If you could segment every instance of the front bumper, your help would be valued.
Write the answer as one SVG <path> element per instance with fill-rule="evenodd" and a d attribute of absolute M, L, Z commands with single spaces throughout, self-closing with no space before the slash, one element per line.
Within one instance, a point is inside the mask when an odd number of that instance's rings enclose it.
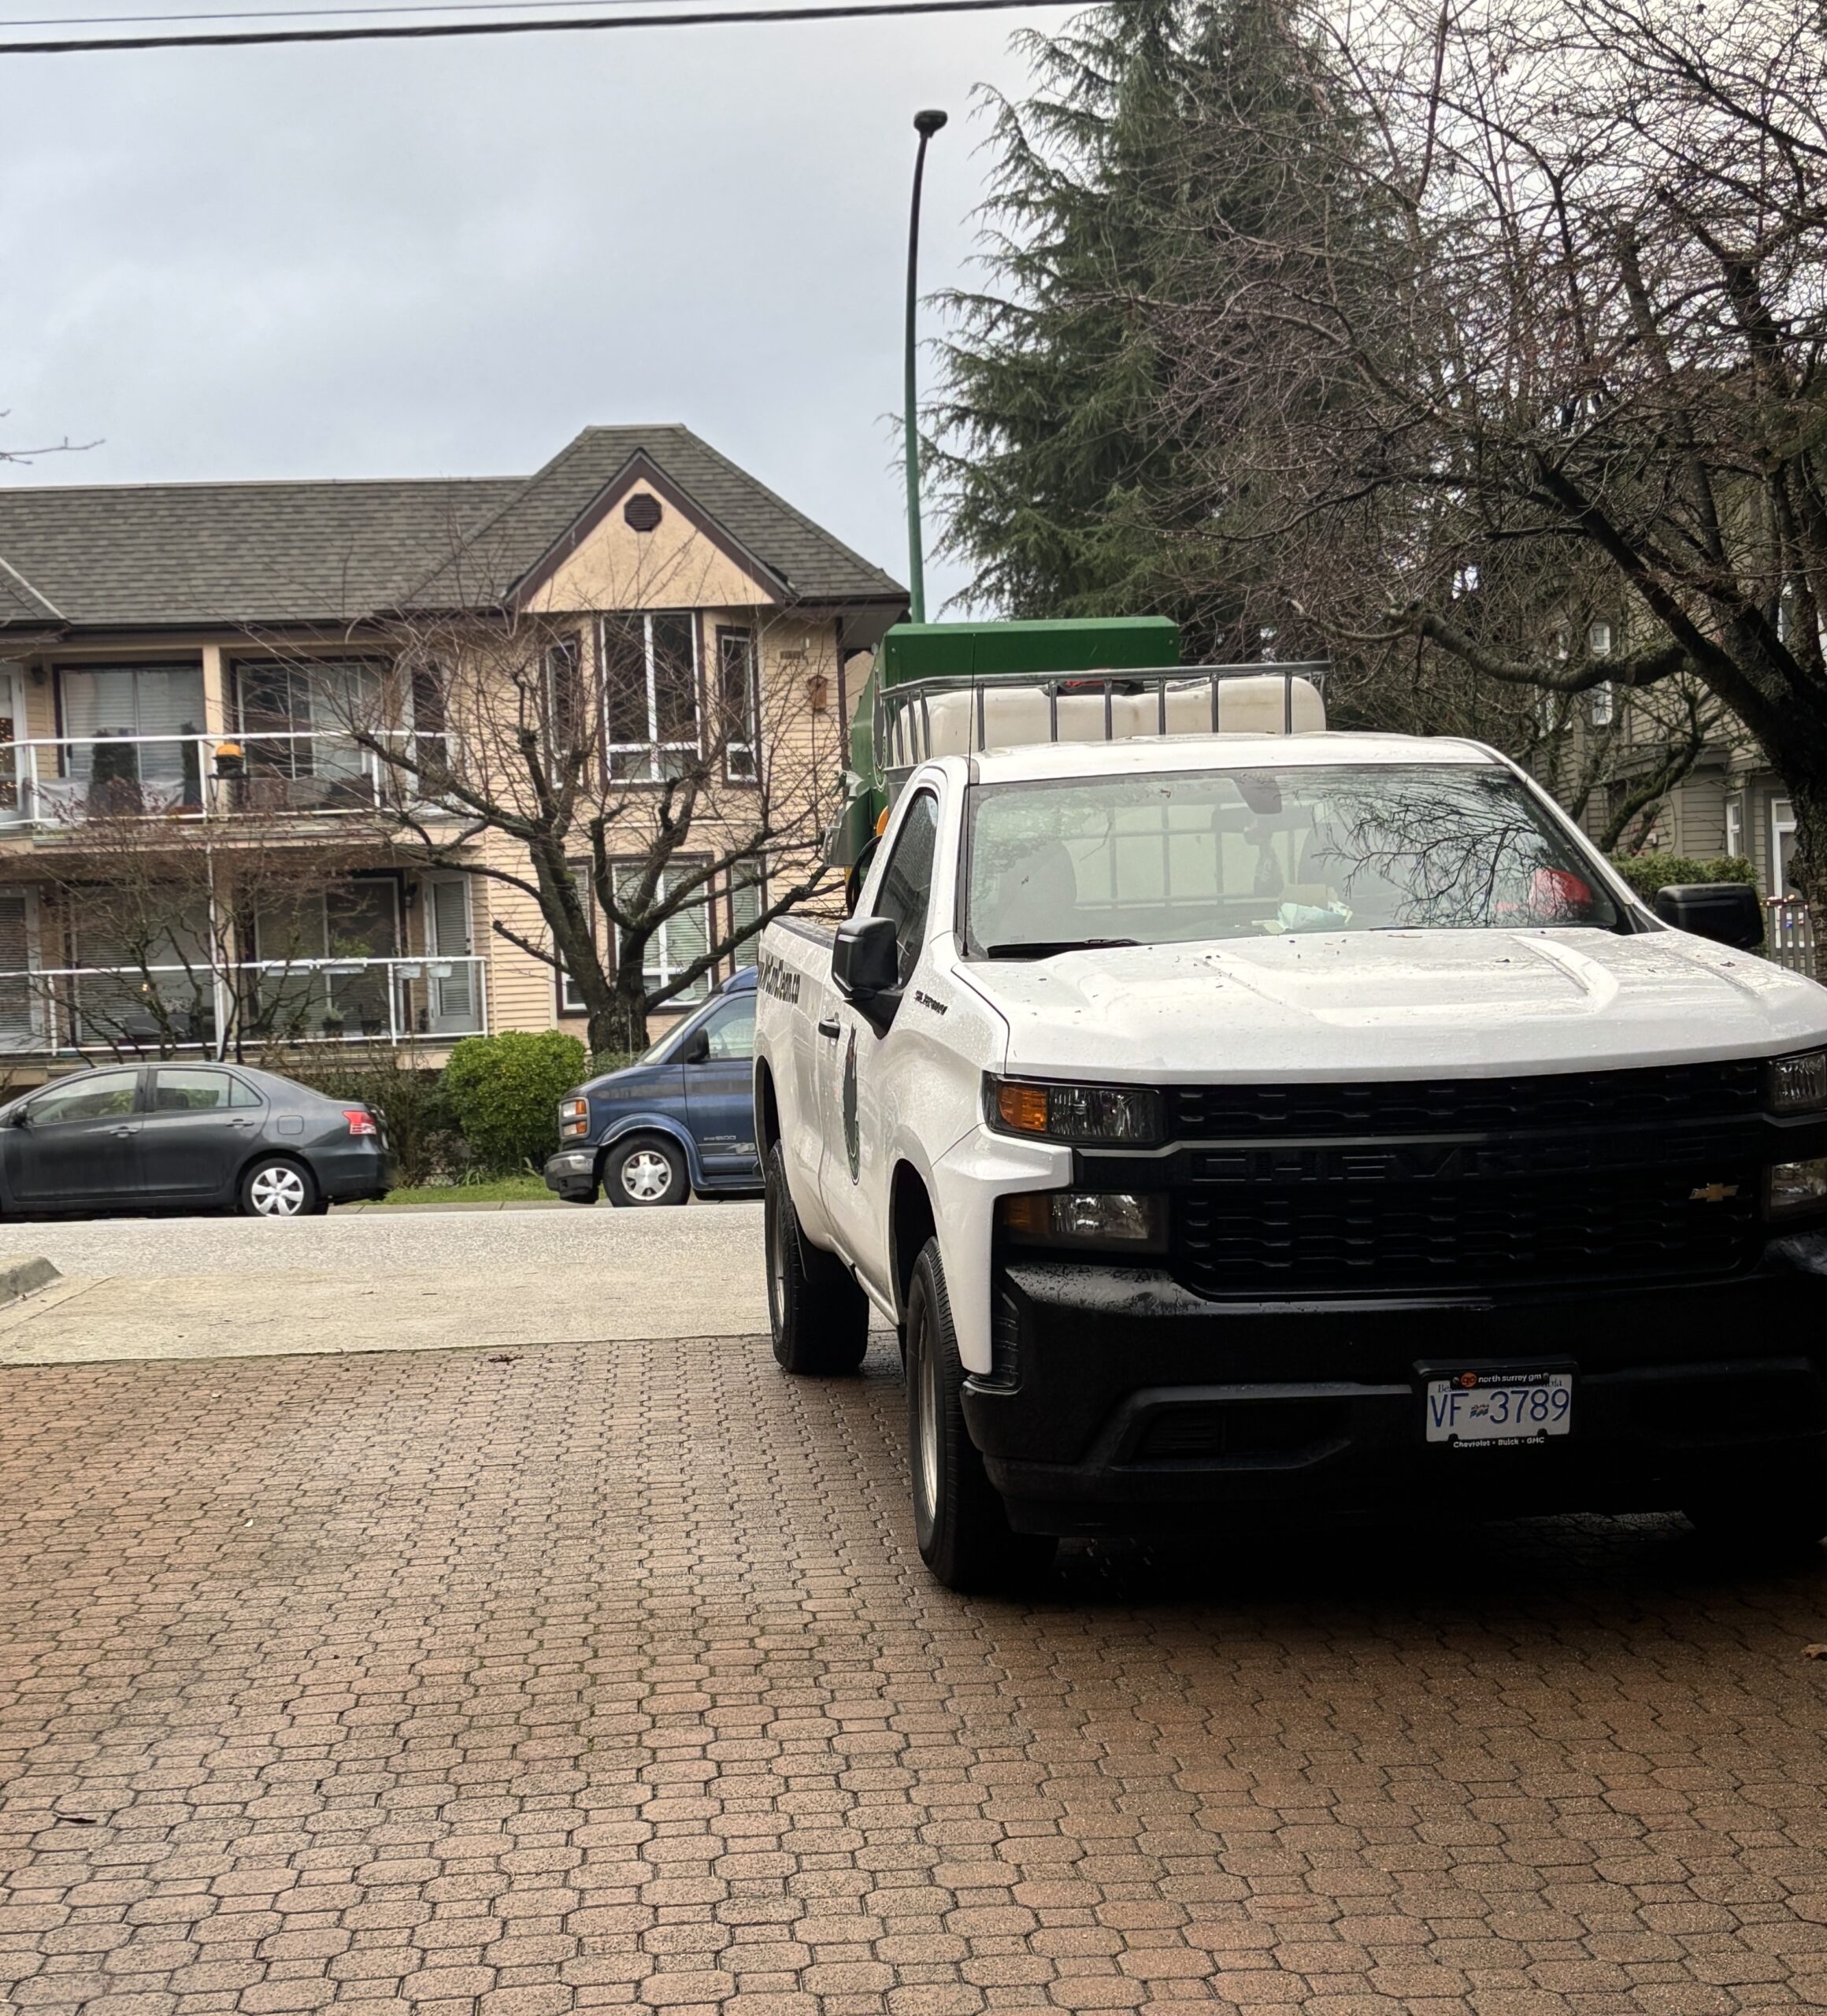
<path fill-rule="evenodd" d="M 992 1373 L 966 1379 L 962 1401 L 969 1429 L 1017 1529 L 1085 1535 L 1183 1526 L 1190 1508 L 1259 1506 L 1353 1510 L 1400 1506 L 1480 1513 L 1663 1510 L 1827 1469 L 1827 1234 L 1812 1233 L 1773 1242 L 1754 1273 L 1716 1281 L 1598 1285 L 1493 1295 L 1221 1304 L 1192 1295 L 1164 1273 L 1025 1259 L 997 1269 Z M 1525 1447 L 1428 1444 L 1423 1428 L 1425 1382 L 1445 1370 L 1489 1366 L 1566 1369 L 1574 1373 L 1574 1428 L 1568 1436 Z"/>
<path fill-rule="evenodd" d="M 561 1150 L 547 1160 L 542 1170 L 547 1187 L 561 1197 L 594 1198 L 598 1185 L 595 1172 L 597 1151 L 594 1146 L 587 1145 Z"/>

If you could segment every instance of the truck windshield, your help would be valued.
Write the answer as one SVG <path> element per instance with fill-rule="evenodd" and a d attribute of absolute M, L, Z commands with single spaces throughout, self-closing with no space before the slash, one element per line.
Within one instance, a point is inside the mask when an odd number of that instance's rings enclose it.
<path fill-rule="evenodd" d="M 1242 771 L 1198 771 L 979 786 L 970 793 L 966 951 L 980 958 L 1040 958 L 1080 946 L 1197 941 L 1300 932 L 1543 926 L 1618 928 L 1621 913 L 1573 844 L 1510 773 L 1494 765 L 1306 765 Z"/>

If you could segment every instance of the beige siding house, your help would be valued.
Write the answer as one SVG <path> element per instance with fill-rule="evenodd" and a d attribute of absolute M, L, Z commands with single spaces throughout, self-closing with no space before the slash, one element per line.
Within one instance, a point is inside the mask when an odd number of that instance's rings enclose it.
<path fill-rule="evenodd" d="M 569 985 L 551 964 L 537 902 L 505 880 L 465 872 L 484 856 L 512 871 L 515 842 L 436 803 L 401 812 L 403 772 L 382 750 L 446 751 L 465 734 L 435 667 L 405 669 L 400 643 L 460 621 L 540 626 L 550 671 L 600 709 L 617 847 L 638 861 L 667 778 L 714 747 L 717 787 L 693 833 L 691 861 L 712 860 L 759 792 L 828 794 L 841 778 L 844 725 L 876 642 L 906 606 L 899 585 L 682 426 L 589 428 L 530 478 L 0 488 L 0 1067 L 15 1085 L 99 1052 L 235 1047 L 274 1061 L 340 1043 L 411 1046 L 432 1059 L 465 1033 L 583 1026 Z M 753 915 L 770 872 L 765 860 L 717 874 L 647 950 L 658 985 Z M 748 954 L 738 950 L 670 1005 L 687 1006 Z"/>

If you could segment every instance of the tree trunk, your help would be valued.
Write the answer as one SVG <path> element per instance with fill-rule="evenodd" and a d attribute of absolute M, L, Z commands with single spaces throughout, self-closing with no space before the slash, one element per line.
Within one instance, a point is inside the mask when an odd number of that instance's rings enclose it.
<path fill-rule="evenodd" d="M 638 1054 L 648 1047 L 645 988 L 640 954 L 637 952 L 632 965 L 624 958 L 617 967 L 608 995 L 599 1008 L 593 1002 L 588 1021 L 589 1039 L 592 1054 Z"/>
<path fill-rule="evenodd" d="M 1819 776 L 1799 775 L 1799 765 L 1778 769 L 1788 792 L 1796 821 L 1795 851 L 1792 865 L 1792 878 L 1807 904 L 1815 953 L 1815 976 L 1827 979 L 1827 773 Z M 1777 880 L 1773 863 L 1772 885 Z"/>

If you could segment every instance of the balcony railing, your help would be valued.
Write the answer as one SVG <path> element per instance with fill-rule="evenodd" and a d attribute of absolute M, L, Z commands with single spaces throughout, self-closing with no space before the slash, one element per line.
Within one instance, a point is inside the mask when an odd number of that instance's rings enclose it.
<path fill-rule="evenodd" d="M 329 1044 L 398 1045 L 412 1040 L 441 1043 L 487 1032 L 485 959 L 467 955 L 252 962 L 211 968 L 206 964 L 44 969 L 0 973 L 0 1054 L 114 1054 L 162 1055 L 228 1048 L 254 1061 L 268 1051 Z"/>
<path fill-rule="evenodd" d="M 347 732 L 300 732 L 37 738 L 0 746 L 0 827 L 57 830 L 111 818 L 206 819 L 261 814 L 347 814 L 428 802 L 410 762 L 395 762 Z M 442 768 L 448 745 L 443 736 L 400 731 L 379 737 L 406 757 L 433 769 Z"/>

